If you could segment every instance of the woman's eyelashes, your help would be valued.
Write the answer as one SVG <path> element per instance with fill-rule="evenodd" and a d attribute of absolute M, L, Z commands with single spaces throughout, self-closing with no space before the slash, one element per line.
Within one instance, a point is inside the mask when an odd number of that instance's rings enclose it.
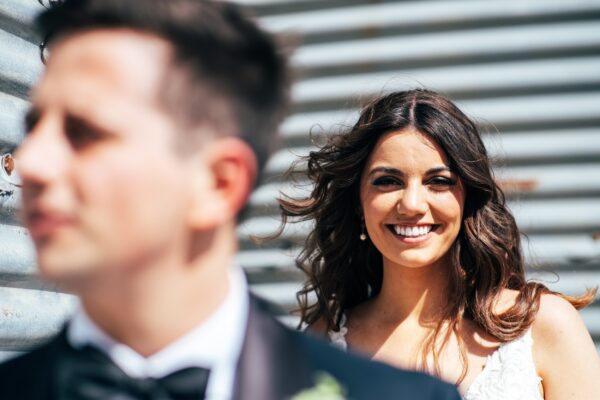
<path fill-rule="evenodd" d="M 456 180 L 452 178 L 439 176 L 433 178 L 428 181 L 428 185 L 429 185 L 434 188 L 440 189 L 444 189 L 452 187 L 456 185 Z"/>
<path fill-rule="evenodd" d="M 437 191 L 448 189 L 456 185 L 457 183 L 456 179 L 449 177 L 441 176 L 437 176 L 432 178 L 425 180 L 424 184 L 428 186 Z M 403 180 L 397 177 L 389 176 L 380 176 L 373 179 L 372 184 L 373 186 L 384 189 L 392 187 L 396 188 L 398 187 L 402 187 L 405 185 Z"/>
<path fill-rule="evenodd" d="M 387 176 L 383 176 L 379 177 L 376 177 L 372 182 L 373 186 L 380 187 L 386 187 L 393 186 L 402 185 L 402 181 L 399 179 L 395 177 Z"/>

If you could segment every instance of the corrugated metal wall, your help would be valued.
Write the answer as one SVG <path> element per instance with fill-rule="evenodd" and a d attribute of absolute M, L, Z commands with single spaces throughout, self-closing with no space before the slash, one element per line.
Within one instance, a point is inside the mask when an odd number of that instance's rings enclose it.
<path fill-rule="evenodd" d="M 294 158 L 310 150 L 309 132 L 326 135 L 339 124 L 354 122 L 358 102 L 382 92 L 424 85 L 449 95 L 489 133 L 485 141 L 496 160 L 496 172 L 509 189 L 511 205 L 529 241 L 525 244 L 532 277 L 542 279 L 555 289 L 574 294 L 600 283 L 600 0 L 498 0 L 462 1 L 244 0 L 258 15 L 267 29 L 286 33 L 286 41 L 296 47 L 292 60 L 300 78 L 293 89 L 293 112 L 283 126 L 284 148 L 271 159 L 265 181 L 252 197 L 252 211 L 240 230 L 243 245 L 239 260 L 248 273 L 253 290 L 288 309 L 292 307 L 301 276 L 293 269 L 293 260 L 307 227 L 290 229 L 277 241 L 258 247 L 248 240 L 248 234 L 271 234 L 279 226 L 275 199 L 280 189 L 289 187 L 282 175 Z M 73 306 L 73 297 L 61 294 L 36 279 L 34 255 L 29 239 L 17 219 L 19 189 L 10 183 L 11 177 L 0 170 L 0 358 L 28 348 L 56 331 Z M 0 0 L 0 155 L 11 152 L 22 139 L 22 115 L 27 103 L 27 91 L 42 71 L 37 39 L 29 28 L 32 17 L 43 7 L 37 0 Z M 598 344 L 600 340 L 600 307 L 594 305 L 581 313 Z"/>
<path fill-rule="evenodd" d="M 71 296 L 56 293 L 52 288 L 39 282 L 35 277 L 35 256 L 27 233 L 18 222 L 19 188 L 13 184 L 14 176 L 10 171 L 10 164 L 2 162 L 0 166 L 0 358 L 6 357 L 27 348 L 43 340 L 60 327 L 61 322 L 69 313 L 74 303 Z M 27 106 L 27 92 L 43 69 L 38 48 L 39 40 L 30 29 L 32 17 L 43 7 L 37 0 L 0 0 L 0 155 L 11 153 L 23 138 L 23 113 Z"/>

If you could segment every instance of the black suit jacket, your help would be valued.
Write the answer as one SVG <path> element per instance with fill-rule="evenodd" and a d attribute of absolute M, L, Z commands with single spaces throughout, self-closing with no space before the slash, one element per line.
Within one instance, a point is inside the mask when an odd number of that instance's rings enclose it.
<path fill-rule="evenodd" d="M 376 363 L 338 350 L 325 343 L 285 327 L 269 314 L 264 304 L 254 299 L 251 303 L 246 336 L 237 368 L 234 392 L 234 400 L 279 400 L 290 399 L 303 390 L 315 386 L 315 377 L 324 372 L 338 381 L 345 390 L 348 399 L 357 400 L 367 399 L 454 400 L 460 399 L 454 387 L 421 373 L 401 371 L 380 363 Z M 55 385 L 60 369 L 61 355 L 69 347 L 64 329 L 57 337 L 31 352 L 0 365 L 0 400 L 58 400 Z"/>

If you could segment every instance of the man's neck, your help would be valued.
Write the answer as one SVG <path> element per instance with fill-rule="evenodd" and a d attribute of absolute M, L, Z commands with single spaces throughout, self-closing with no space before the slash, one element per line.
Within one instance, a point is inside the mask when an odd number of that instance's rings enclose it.
<path fill-rule="evenodd" d="M 184 265 L 166 267 L 157 265 L 134 269 L 127 274 L 122 274 L 80 294 L 81 302 L 88 315 L 101 329 L 115 340 L 128 346 L 143 356 L 149 356 L 157 352 L 205 321 L 224 302 L 229 290 L 229 269 L 233 261 L 233 254 L 206 254 L 191 263 Z"/>

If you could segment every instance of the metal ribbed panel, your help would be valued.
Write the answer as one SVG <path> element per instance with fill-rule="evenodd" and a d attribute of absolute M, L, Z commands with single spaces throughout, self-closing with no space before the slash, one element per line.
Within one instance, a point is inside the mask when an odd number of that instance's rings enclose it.
<path fill-rule="evenodd" d="M 55 292 L 49 287 L 40 283 L 35 277 L 35 260 L 33 247 L 26 230 L 18 226 L 19 189 L 10 183 L 4 171 L 0 171 L 0 359 L 11 356 L 40 342 L 58 330 L 61 323 L 68 314 L 73 300 L 70 296 Z M 23 138 L 23 116 L 27 106 L 26 98 L 29 89 L 42 71 L 37 39 L 31 28 L 31 20 L 42 7 L 36 0 L 0 0 L 0 155 L 13 151 Z"/>
<path fill-rule="evenodd" d="M 374 4 L 365 0 L 239 0 L 254 9 L 266 28 L 282 33 L 297 47 L 291 60 L 300 77 L 293 89 L 293 111 L 282 127 L 285 147 L 269 161 L 265 183 L 253 195 L 248 220 L 239 228 L 243 246 L 238 258 L 248 273 L 254 291 L 288 308 L 295 306 L 295 294 L 302 277 L 293 267 L 293 260 L 306 233 L 306 226 L 291 227 L 276 241 L 257 247 L 248 238 L 248 234 L 271 235 L 279 224 L 275 199 L 280 189 L 291 190 L 282 174 L 293 160 L 311 150 L 309 132 L 326 135 L 355 120 L 358 102 L 383 92 L 424 85 L 447 94 L 482 125 L 498 178 L 503 182 L 521 228 L 528 236 L 524 246 L 531 277 L 547 282 L 550 287 L 573 295 L 600 283 L 600 0 L 381 1 Z M 0 357 L 6 357 L 39 342 L 57 330 L 74 305 L 73 297 L 58 293 L 35 278 L 34 252 L 26 231 L 19 227 L 17 215 L 19 191 L 0 181 Z M 0 154 L 13 150 L 23 138 L 22 116 L 27 106 L 27 91 L 42 71 L 37 38 L 30 28 L 31 20 L 42 7 L 36 0 L 0 0 Z M 581 313 L 600 347 L 600 307 L 592 306 Z"/>

